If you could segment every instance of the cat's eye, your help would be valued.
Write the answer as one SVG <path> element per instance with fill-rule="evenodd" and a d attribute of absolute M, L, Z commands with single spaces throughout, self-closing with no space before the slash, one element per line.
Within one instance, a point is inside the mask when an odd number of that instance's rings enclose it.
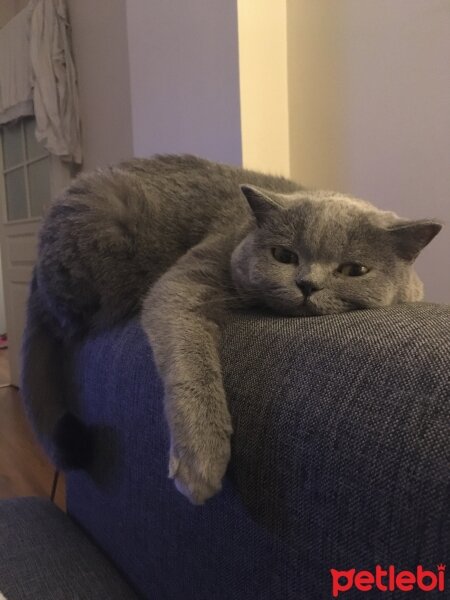
<path fill-rule="evenodd" d="M 369 272 L 368 268 L 361 264 L 355 263 L 346 263 L 340 265 L 337 270 L 337 271 L 343 275 L 351 277 L 358 277 L 364 275 Z"/>
<path fill-rule="evenodd" d="M 293 252 L 283 247 L 275 247 L 271 249 L 273 257 L 279 262 L 286 264 L 298 264 L 298 256 Z"/>

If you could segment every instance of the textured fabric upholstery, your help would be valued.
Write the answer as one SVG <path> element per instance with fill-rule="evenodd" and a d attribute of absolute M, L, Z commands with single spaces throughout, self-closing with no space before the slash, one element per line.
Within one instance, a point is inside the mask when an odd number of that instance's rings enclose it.
<path fill-rule="evenodd" d="M 419 564 L 434 569 L 450 555 L 450 308 L 426 303 L 339 315 L 298 319 L 251 313 L 231 315 L 223 334 L 224 377 L 234 424 L 233 455 L 222 493 L 201 507 L 192 507 L 167 478 L 168 434 L 162 411 L 162 388 L 153 363 L 151 351 L 137 320 L 86 340 L 74 353 L 72 366 L 77 390 L 73 400 L 75 410 L 86 422 L 98 428 L 97 460 L 91 472 L 72 473 L 68 478 L 68 510 L 146 598 L 162 600 L 323 600 L 331 597 L 330 569 L 374 569 L 376 564 L 414 569 Z M 362 593 L 354 589 L 341 597 L 358 600 Z M 388 598 L 404 598 L 404 592 L 392 592 Z"/>
<path fill-rule="evenodd" d="M 0 504 L 0 594 L 8 600 L 135 600 L 139 598 L 131 590 L 99 550 L 95 548 L 66 515 L 47 500 L 36 498 L 19 498 L 11 500 L 3 500 Z"/>

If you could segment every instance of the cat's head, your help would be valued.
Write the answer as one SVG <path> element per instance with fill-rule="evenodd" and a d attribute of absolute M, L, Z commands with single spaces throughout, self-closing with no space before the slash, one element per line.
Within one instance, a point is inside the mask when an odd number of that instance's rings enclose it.
<path fill-rule="evenodd" d="M 356 309 L 386 306 L 395 303 L 421 300 L 423 296 L 423 287 L 412 265 L 419 253 L 441 229 L 441 225 L 433 220 L 407 221 L 392 213 L 379 210 L 367 202 L 332 192 L 316 191 L 302 191 L 287 195 L 274 194 L 251 186 L 240 186 L 255 217 L 255 226 L 235 250 L 232 256 L 232 273 L 234 282 L 241 295 L 256 297 L 260 303 L 282 314 L 299 315 L 316 315 L 338 313 Z"/>

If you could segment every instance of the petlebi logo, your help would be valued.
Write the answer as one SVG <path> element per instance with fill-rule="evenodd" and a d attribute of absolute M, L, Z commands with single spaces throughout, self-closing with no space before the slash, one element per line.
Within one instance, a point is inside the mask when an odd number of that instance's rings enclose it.
<path fill-rule="evenodd" d="M 446 565 L 438 564 L 436 571 L 426 570 L 419 564 L 415 571 L 403 570 L 398 571 L 392 564 L 384 570 L 381 565 L 376 565 L 374 572 L 367 570 L 356 571 L 356 569 L 342 570 L 330 569 L 333 599 L 352 589 L 356 589 L 362 592 L 366 592 L 376 590 L 383 592 L 391 592 L 397 590 L 407 592 L 418 590 L 425 592 L 437 591 L 441 592 L 445 591 L 445 573 Z"/>

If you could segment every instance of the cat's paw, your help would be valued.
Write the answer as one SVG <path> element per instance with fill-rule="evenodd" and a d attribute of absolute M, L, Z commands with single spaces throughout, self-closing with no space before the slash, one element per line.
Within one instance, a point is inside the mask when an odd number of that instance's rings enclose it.
<path fill-rule="evenodd" d="M 172 443 L 169 464 L 169 477 L 173 479 L 176 487 L 192 504 L 200 505 L 221 490 L 222 482 L 230 457 L 230 442 L 229 435 L 225 434 L 222 436 L 207 440 L 202 444 L 197 446 L 195 450 L 183 448 L 178 450 Z"/>

